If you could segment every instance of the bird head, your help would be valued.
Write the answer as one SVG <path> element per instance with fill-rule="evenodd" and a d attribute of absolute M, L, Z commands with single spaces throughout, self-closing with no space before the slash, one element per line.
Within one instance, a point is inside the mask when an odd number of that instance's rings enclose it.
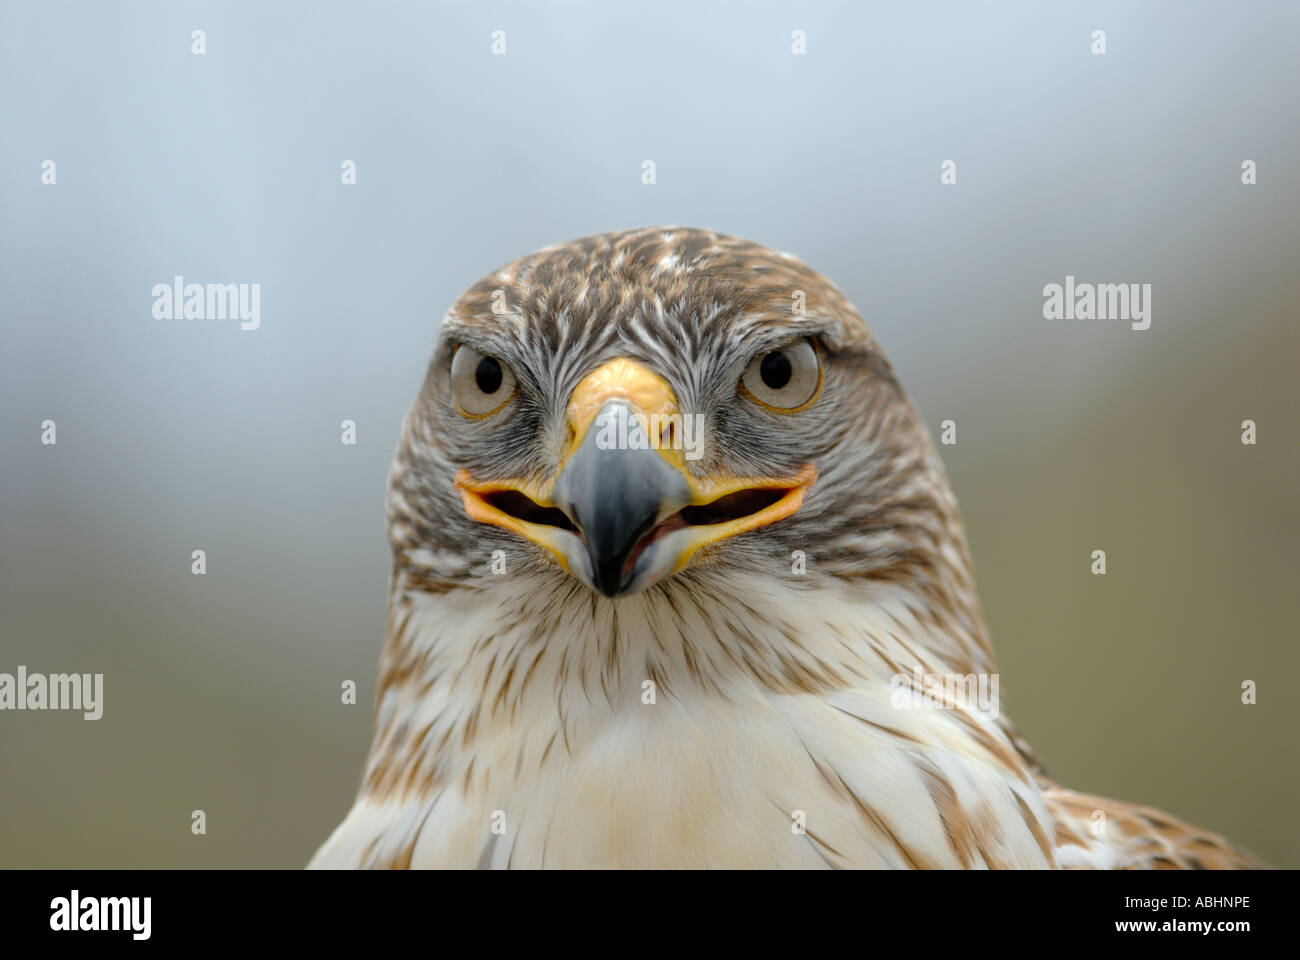
<path fill-rule="evenodd" d="M 594 236 L 525 256 L 477 282 L 448 311 L 421 393 L 407 418 L 390 482 L 390 537 L 399 566 L 435 591 L 465 584 L 488 590 L 508 572 L 578 583 L 613 601 L 696 577 L 724 587 L 729 577 L 767 574 L 789 580 L 803 556 L 799 577 L 936 581 L 939 565 L 965 563 L 965 543 L 943 472 L 923 425 L 859 314 L 833 284 L 795 258 L 734 238 L 694 229 L 656 228 Z"/>

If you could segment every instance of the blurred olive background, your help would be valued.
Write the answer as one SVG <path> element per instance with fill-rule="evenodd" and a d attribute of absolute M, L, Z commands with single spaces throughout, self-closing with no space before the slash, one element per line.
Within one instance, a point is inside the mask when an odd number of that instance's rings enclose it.
<path fill-rule="evenodd" d="M 105 715 L 0 712 L 0 866 L 301 866 L 349 807 L 367 746 L 386 595 L 385 476 L 403 413 L 417 392 L 443 310 L 474 279 L 528 250 L 594 232 L 662 223 L 710 227 L 795 253 L 835 280 L 867 317 L 937 436 L 942 420 L 956 420 L 958 444 L 941 448 L 966 517 L 1008 708 L 1058 778 L 1074 788 L 1150 803 L 1230 836 L 1277 866 L 1300 866 L 1297 700 L 1300 227 L 1300 101 L 1293 64 L 1300 9 L 1289 3 L 890 4 L 774 3 L 39 3 L 6 0 L 0 21 L 0 671 L 103 672 Z M 1070 274 L 1082 281 L 1152 283 L 1152 328 L 1134 333 L 1124 321 L 1044 321 L 1042 288 Z M 178 274 L 191 281 L 261 283 L 261 329 L 242 333 L 236 320 L 154 320 L 151 287 Z M 1092 550 L 1107 551 L 1107 576 L 1089 574 Z M 207 576 L 190 574 L 191 550 L 207 551 Z M 343 419 L 358 423 L 357 446 L 339 443 Z M 57 446 L 39 443 L 45 418 L 57 421 Z M 341 682 L 357 681 L 358 705 L 340 703 Z M 1258 422 L 1258 445 L 1239 442 L 1246 418 Z M 1258 163 L 1258 185 L 1240 183 L 1244 159 Z M 194 809 L 207 812 L 207 836 L 189 832 Z M 942 161 L 957 162 L 957 184 L 940 185 Z M 792 31 L 806 31 L 807 55 L 791 55 Z M 206 30 L 206 55 L 191 54 L 192 30 Z M 57 162 L 57 185 L 40 184 L 44 160 Z M 490 53 L 492 30 L 506 31 L 506 55 Z M 1096 29 L 1106 30 L 1107 55 L 1089 53 Z M 343 161 L 356 161 L 357 184 L 340 184 Z M 1245 680 L 1258 684 L 1258 704 L 1241 705 Z M 645 159 L 656 162 L 657 183 L 640 182 Z"/>

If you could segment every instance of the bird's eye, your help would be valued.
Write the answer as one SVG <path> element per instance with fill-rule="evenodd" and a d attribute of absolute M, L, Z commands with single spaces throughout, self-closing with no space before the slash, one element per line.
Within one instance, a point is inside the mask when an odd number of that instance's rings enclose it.
<path fill-rule="evenodd" d="M 783 412 L 793 412 L 810 404 L 819 394 L 822 381 L 821 366 L 817 350 L 809 339 L 801 339 L 755 358 L 750 362 L 742 376 L 740 385 L 741 391 L 763 406 Z"/>
<path fill-rule="evenodd" d="M 503 407 L 515 393 L 516 381 L 509 368 L 494 357 L 487 356 L 466 345 L 461 345 L 456 351 L 452 361 L 451 376 L 452 397 L 455 404 L 462 414 L 474 418 L 488 416 Z"/>

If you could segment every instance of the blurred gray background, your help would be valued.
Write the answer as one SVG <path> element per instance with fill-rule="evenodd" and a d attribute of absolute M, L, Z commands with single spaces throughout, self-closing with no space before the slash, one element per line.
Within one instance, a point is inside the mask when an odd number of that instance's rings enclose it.
<path fill-rule="evenodd" d="M 367 745 L 386 600 L 385 476 L 403 414 L 419 387 L 442 312 L 464 287 L 498 265 L 543 245 L 610 229 L 677 223 L 731 232 L 798 255 L 837 282 L 867 317 L 936 435 L 944 418 L 958 421 L 958 445 L 941 448 L 965 513 L 1008 709 L 1058 778 L 1072 787 L 1150 803 L 1230 836 L 1277 866 L 1300 866 L 1297 700 L 1300 230 L 1300 106 L 1294 55 L 1300 9 L 1289 3 L 892 4 L 838 3 L 44 3 L 0 1 L 0 670 L 103 672 L 106 713 L 95 723 L 67 713 L 0 713 L 0 866 L 301 866 L 350 806 Z M 1044 321 L 1042 287 L 1065 279 L 1153 284 L 1153 325 L 1139 333 L 1122 321 Z M 189 281 L 261 283 L 261 330 L 226 320 L 154 320 L 152 286 L 182 273 Z M 1107 550 L 1109 574 L 1090 576 L 1090 552 Z M 207 811 L 208 836 L 190 834 L 191 810 Z M 341 420 L 358 422 L 358 445 L 340 444 Z M 208 575 L 190 575 L 193 549 L 207 550 Z M 1241 160 L 1257 161 L 1258 185 L 1241 185 Z M 358 682 L 359 704 L 339 703 L 344 679 Z M 1245 418 L 1258 422 L 1258 445 L 1239 443 Z M 940 185 L 940 163 L 957 161 L 957 185 Z M 57 446 L 39 443 L 45 418 L 57 420 Z M 1258 705 L 1240 704 L 1242 681 L 1258 683 Z M 491 31 L 506 31 L 507 55 L 491 55 Z M 1094 29 L 1106 30 L 1107 55 L 1089 53 Z M 807 32 L 807 55 L 791 55 L 794 29 Z M 340 184 L 342 161 L 356 161 L 357 184 Z M 191 54 L 192 30 L 206 30 L 206 55 Z M 57 185 L 40 183 L 44 160 L 57 162 Z M 640 183 L 644 159 L 656 161 L 657 184 Z"/>

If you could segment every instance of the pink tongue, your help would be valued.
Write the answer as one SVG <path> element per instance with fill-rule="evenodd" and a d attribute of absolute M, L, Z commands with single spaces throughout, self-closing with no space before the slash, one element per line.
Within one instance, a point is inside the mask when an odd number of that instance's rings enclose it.
<path fill-rule="evenodd" d="M 650 544 L 676 530 L 685 528 L 687 525 L 680 513 L 674 513 L 657 525 L 635 545 L 624 564 L 623 575 L 628 576 L 634 568 L 638 558 Z"/>

